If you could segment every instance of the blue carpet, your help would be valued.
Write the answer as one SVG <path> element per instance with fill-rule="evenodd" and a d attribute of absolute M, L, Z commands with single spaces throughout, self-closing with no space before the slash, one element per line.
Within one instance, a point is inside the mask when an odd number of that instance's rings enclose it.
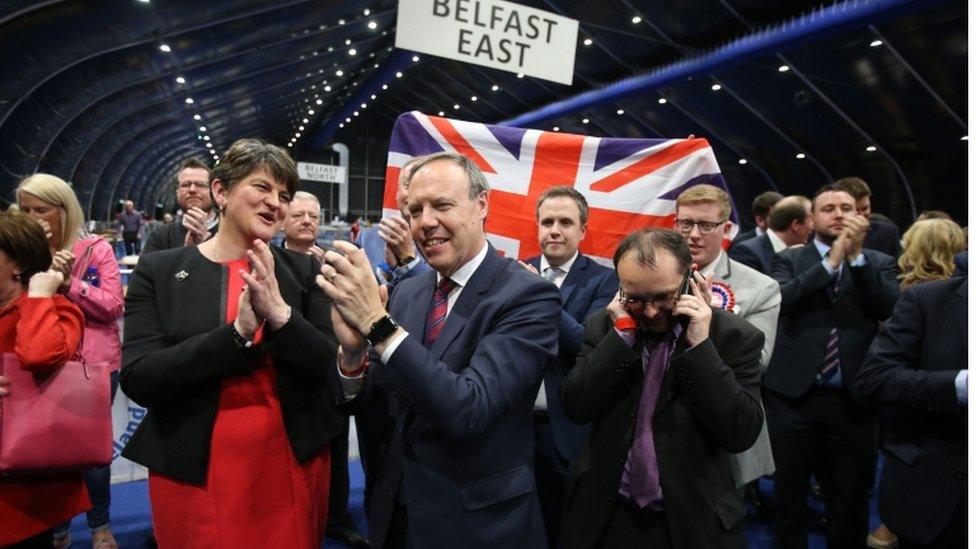
<path fill-rule="evenodd" d="M 111 523 L 114 535 L 123 549 L 145 547 L 151 528 L 146 480 L 112 485 Z M 367 532 L 363 509 L 363 496 L 364 476 L 358 461 L 351 461 L 349 469 L 350 479 L 350 493 L 349 510 L 361 532 Z M 760 521 L 751 514 L 747 519 L 747 535 L 750 548 L 759 549 L 772 548 L 774 536 L 772 524 Z M 71 531 L 73 542 L 72 547 L 79 548 L 90 547 L 90 535 L 85 524 L 84 515 L 73 519 Z M 812 529 L 810 536 L 810 549 L 821 549 L 827 547 L 823 530 Z M 880 523 L 877 513 L 877 499 L 872 497 L 870 526 L 872 530 Z M 767 502 L 771 500 L 772 482 L 763 478 L 760 482 L 760 488 Z M 331 549 L 346 548 L 344 544 L 327 539 L 321 547 Z M 811 497 L 810 502 L 817 513 L 823 514 L 823 503 Z"/>

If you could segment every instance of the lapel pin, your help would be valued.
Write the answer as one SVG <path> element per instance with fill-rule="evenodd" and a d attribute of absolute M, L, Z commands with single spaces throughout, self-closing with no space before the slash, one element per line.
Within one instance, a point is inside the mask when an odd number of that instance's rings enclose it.
<path fill-rule="evenodd" d="M 179 281 L 182 281 L 186 279 L 189 275 L 186 270 L 182 270 L 175 274 L 175 278 Z"/>

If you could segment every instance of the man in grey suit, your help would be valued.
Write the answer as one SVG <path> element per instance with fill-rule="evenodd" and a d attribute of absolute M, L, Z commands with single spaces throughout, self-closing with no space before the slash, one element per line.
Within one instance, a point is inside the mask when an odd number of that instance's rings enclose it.
<path fill-rule="evenodd" d="M 722 248 L 723 240 L 729 234 L 732 224 L 729 220 L 731 202 L 725 191 L 713 185 L 701 184 L 689 188 L 677 197 L 675 227 L 688 243 L 694 262 L 710 287 L 714 306 L 726 309 L 741 317 L 763 332 L 766 338 L 761 352 L 760 365 L 763 371 L 769 363 L 775 340 L 781 298 L 778 284 L 772 278 L 729 258 Z M 739 489 L 762 476 L 771 474 L 775 471 L 767 428 L 764 421 L 762 429 L 756 442 L 749 450 L 732 455 L 732 468 L 735 484 Z"/>

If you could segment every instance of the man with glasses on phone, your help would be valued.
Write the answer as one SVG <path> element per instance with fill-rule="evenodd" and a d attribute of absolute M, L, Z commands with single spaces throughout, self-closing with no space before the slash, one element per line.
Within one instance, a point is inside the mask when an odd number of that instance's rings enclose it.
<path fill-rule="evenodd" d="M 151 233 L 142 251 L 142 255 L 155 251 L 199 244 L 216 233 L 219 220 L 210 194 L 210 171 L 206 164 L 195 158 L 190 158 L 183 163 L 177 177 L 176 200 L 183 213 L 179 222 L 167 224 L 157 228 Z"/>
<path fill-rule="evenodd" d="M 614 255 L 614 265 L 620 281 L 620 291 L 603 313 L 589 316 L 578 361 L 562 385 L 561 400 L 568 418 L 578 423 L 592 422 L 590 438 L 581 458 L 573 463 L 562 541 L 566 548 L 669 547 L 745 547 L 744 510 L 735 493 L 729 454 L 750 448 L 761 431 L 763 413 L 759 401 L 760 363 L 763 335 L 756 327 L 728 312 L 710 307 L 704 278 L 692 271 L 692 253 L 679 232 L 644 228 L 625 237 Z"/>

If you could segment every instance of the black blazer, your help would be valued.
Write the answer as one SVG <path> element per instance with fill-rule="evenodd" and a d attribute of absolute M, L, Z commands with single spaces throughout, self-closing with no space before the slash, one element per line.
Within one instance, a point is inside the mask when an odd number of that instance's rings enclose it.
<path fill-rule="evenodd" d="M 259 353 L 242 350 L 232 335 L 232 325 L 225 322 L 227 278 L 227 268 L 204 257 L 194 245 L 142 256 L 130 280 L 125 309 L 125 336 L 120 380 L 122 391 L 149 411 L 121 454 L 155 472 L 187 483 L 204 484 L 208 465 L 210 441 L 218 407 L 222 379 L 251 373 Z M 336 357 L 337 344 L 332 334 L 329 300 L 314 282 L 316 268 L 312 257 L 271 247 L 281 296 L 292 308 L 291 320 L 277 332 L 266 334 L 262 349 L 273 357 L 285 428 L 297 461 L 305 462 L 321 450 L 341 431 L 342 421 L 329 400 L 338 384 Z"/>
<path fill-rule="evenodd" d="M 822 366 L 830 327 L 837 326 L 839 333 L 842 384 L 848 388 L 861 366 L 868 348 L 878 331 L 878 323 L 890 316 L 899 294 L 895 262 L 892 257 L 870 250 L 863 250 L 867 264 L 854 268 L 845 262 L 841 271 L 839 292 L 836 297 L 831 297 L 834 280 L 822 266 L 822 258 L 813 241 L 803 247 L 784 250 L 773 257 L 773 276 L 780 284 L 782 301 L 774 351 L 763 381 L 765 387 L 786 397 L 795 398 L 804 394 L 812 387 Z"/>
<path fill-rule="evenodd" d="M 886 455 L 880 486 L 879 508 L 883 521 L 901 538 L 920 544 L 932 543 L 943 530 L 958 504 L 965 504 L 967 475 L 967 409 L 958 405 L 954 380 L 959 370 L 967 368 L 967 309 L 968 277 L 955 277 L 947 280 L 919 284 L 906 289 L 898 301 L 893 314 L 871 346 L 863 367 L 855 378 L 855 389 L 866 400 L 892 405 L 892 430 L 882 445 Z"/>
<path fill-rule="evenodd" d="M 730 248 L 737 245 L 742 242 L 755 238 L 760 235 L 756 235 L 755 227 L 750 227 L 750 228 L 741 230 L 731 242 L 730 244 Z"/>
<path fill-rule="evenodd" d="M 760 399 L 760 356 L 765 336 L 745 320 L 714 308 L 709 339 L 690 350 L 680 341 L 670 362 L 652 420 L 666 516 L 672 544 L 676 548 L 740 548 L 747 545 L 742 521 L 747 511 L 734 491 L 730 454 L 748 449 L 758 437 L 764 419 Z M 618 492 L 625 461 L 634 439 L 634 424 L 644 377 L 641 356 L 618 336 L 606 311 L 597 311 L 587 319 L 583 346 L 574 369 L 568 374 L 560 393 L 568 418 L 580 423 L 593 422 L 590 437 L 581 458 L 571 465 L 571 481 L 561 541 L 568 549 L 593 547 L 608 522 Z"/>
<path fill-rule="evenodd" d="M 728 253 L 729 258 L 748 266 L 768 276 L 772 273 L 772 258 L 775 254 L 771 241 L 767 235 L 763 235 L 741 241 L 740 243 L 733 244 Z"/>
<path fill-rule="evenodd" d="M 867 249 L 878 251 L 886 254 L 896 259 L 900 256 L 902 251 L 900 242 L 901 238 L 900 232 L 897 226 L 890 222 L 883 219 L 876 218 L 872 216 L 869 221 L 870 225 L 869 230 L 865 236 L 863 247 Z"/>
<path fill-rule="evenodd" d="M 181 220 L 174 220 L 172 223 L 160 226 L 151 232 L 146 242 L 141 251 L 142 255 L 152 252 L 180 247 L 184 246 L 187 230 L 182 224 Z M 215 234 L 219 225 L 215 225 L 209 231 L 211 236 Z"/>

